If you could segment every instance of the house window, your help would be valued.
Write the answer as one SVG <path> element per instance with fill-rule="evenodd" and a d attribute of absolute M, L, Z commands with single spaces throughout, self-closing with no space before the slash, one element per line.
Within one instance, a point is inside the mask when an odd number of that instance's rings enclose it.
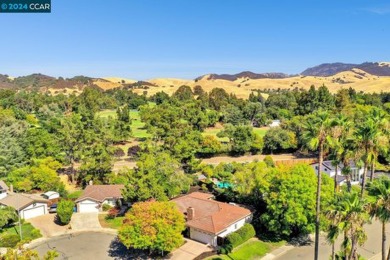
<path fill-rule="evenodd" d="M 318 170 L 318 166 L 315 166 L 315 169 Z"/>
<path fill-rule="evenodd" d="M 237 229 L 238 225 L 236 223 L 235 225 L 235 229 Z"/>

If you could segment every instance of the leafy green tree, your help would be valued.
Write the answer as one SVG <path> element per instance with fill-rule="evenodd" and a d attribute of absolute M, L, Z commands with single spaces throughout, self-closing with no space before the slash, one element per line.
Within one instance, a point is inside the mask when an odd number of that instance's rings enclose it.
<path fill-rule="evenodd" d="M 63 159 L 61 155 L 60 143 L 57 137 L 50 133 L 46 130 L 42 128 L 32 128 L 27 131 L 27 134 L 25 140 L 24 139 L 26 148 L 25 150 L 29 158 L 38 158 L 53 157 L 59 160 Z"/>
<path fill-rule="evenodd" d="M 247 120 L 245 120 L 243 113 L 238 107 L 229 104 L 223 108 L 223 116 L 224 114 L 223 121 L 225 123 L 229 123 L 235 126 L 246 124 Z"/>
<path fill-rule="evenodd" d="M 142 153 L 135 169 L 127 171 L 127 183 L 126 188 L 123 193 L 125 199 L 132 202 L 143 201 L 153 198 L 159 201 L 163 201 L 178 195 L 183 192 L 188 191 L 191 181 L 191 179 L 184 174 L 180 167 L 179 162 L 171 157 L 169 153 L 153 150 L 146 153 Z"/>
<path fill-rule="evenodd" d="M 255 136 L 253 132 L 252 127 L 248 126 L 238 125 L 240 126 L 234 126 L 230 124 L 226 124 L 224 130 L 220 131 L 217 135 L 219 137 L 228 137 L 231 145 L 231 151 L 234 153 L 241 154 L 246 152 L 250 150 L 252 146 Z"/>
<path fill-rule="evenodd" d="M 277 175 L 272 178 L 270 186 L 269 192 L 265 199 L 267 206 L 266 212 L 261 216 L 261 220 L 264 226 L 271 232 L 275 234 L 280 234 L 285 237 L 296 236 L 302 234 L 309 234 L 315 229 L 316 205 L 315 188 L 316 178 L 313 170 L 310 166 L 304 165 L 298 165 L 286 170 L 280 170 Z"/>
<path fill-rule="evenodd" d="M 74 207 L 74 203 L 70 200 L 62 200 L 58 203 L 57 208 L 57 215 L 61 223 L 65 225 L 69 223 L 71 219 L 73 212 Z"/>
<path fill-rule="evenodd" d="M 113 138 L 115 142 L 122 142 L 126 141 L 130 138 L 132 133 L 131 128 L 131 123 L 130 112 L 127 106 L 121 108 L 119 106 L 116 112 L 117 116 L 115 121 L 114 123 L 113 134 Z"/>
<path fill-rule="evenodd" d="M 213 88 L 209 95 L 209 104 L 211 108 L 215 110 L 220 111 L 222 107 L 226 106 L 229 102 L 229 96 L 225 90 L 221 88 Z"/>
<path fill-rule="evenodd" d="M 222 147 L 221 144 L 215 136 L 207 135 L 203 137 L 200 145 L 200 149 L 199 151 L 202 155 L 209 156 L 216 154 L 220 152 Z"/>
<path fill-rule="evenodd" d="M 133 205 L 129 212 L 126 215 L 121 228 L 119 229 L 118 236 L 121 242 L 128 248 L 148 250 L 152 252 L 164 253 L 169 252 L 180 246 L 183 242 L 182 232 L 185 228 L 185 222 L 183 214 L 180 212 L 175 204 L 171 202 L 140 202 Z"/>
<path fill-rule="evenodd" d="M 173 95 L 173 97 L 178 99 L 180 101 L 189 101 L 193 99 L 193 95 L 194 95 L 190 87 L 185 85 L 181 86 L 180 86 Z"/>
<path fill-rule="evenodd" d="M 4 207 L 0 208 L 0 229 L 16 221 L 17 221 L 18 217 L 14 208 L 10 207 L 6 206 L 8 207 Z"/>
<path fill-rule="evenodd" d="M 0 152 L 1 150 L 0 159 L 0 177 L 5 177 L 9 171 L 22 167 L 27 163 L 27 160 L 25 152 L 22 146 L 22 141 L 25 135 L 25 126 L 26 125 L 14 122 L 7 126 L 0 126 Z"/>
<path fill-rule="evenodd" d="M 314 112 L 313 116 L 309 117 L 304 127 L 303 140 L 306 140 L 306 144 L 309 149 L 318 151 L 318 164 L 322 166 L 324 156 L 324 152 L 328 145 L 327 141 L 330 135 L 331 123 L 329 113 L 323 111 L 319 111 L 315 113 Z M 321 167 L 318 167 L 317 177 L 318 181 L 317 182 L 316 205 L 316 215 L 315 242 L 315 252 L 314 256 L 315 260 L 319 259 L 318 258 L 319 242 L 320 222 L 321 206 L 320 207 L 321 189 L 321 175 Z"/>
<path fill-rule="evenodd" d="M 263 139 L 264 141 L 264 148 L 268 151 L 272 153 L 276 151 L 283 151 L 297 148 L 297 140 L 294 133 L 290 131 L 282 129 L 283 128 L 277 127 L 273 127 L 275 128 L 270 128 L 266 133 Z"/>
<path fill-rule="evenodd" d="M 57 161 L 50 157 L 42 159 L 36 159 L 31 162 L 31 165 L 27 166 L 11 171 L 7 177 L 7 181 L 13 184 L 15 190 L 28 192 L 34 189 L 45 191 L 52 190 L 60 192 L 64 192 L 64 186 L 57 174 L 57 170 L 61 167 L 61 164 Z"/>
<path fill-rule="evenodd" d="M 386 225 L 390 220 L 390 179 L 387 177 L 381 177 L 383 178 L 375 179 L 368 187 L 368 192 L 370 196 L 374 197 L 374 201 L 370 202 L 370 213 L 371 217 L 374 217 L 381 221 L 382 227 L 382 260 L 389 259 L 390 253 L 388 255 L 386 259 Z"/>

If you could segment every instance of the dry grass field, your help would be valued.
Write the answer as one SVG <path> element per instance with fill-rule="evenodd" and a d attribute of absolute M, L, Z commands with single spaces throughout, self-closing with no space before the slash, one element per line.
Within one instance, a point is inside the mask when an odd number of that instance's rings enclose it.
<path fill-rule="evenodd" d="M 390 77 L 381 77 L 375 76 L 358 69 L 353 69 L 350 71 L 345 71 L 329 77 L 299 76 L 280 79 L 257 79 L 241 78 L 234 81 L 223 80 L 219 79 L 215 80 L 209 80 L 207 75 L 198 81 L 172 78 L 165 78 L 148 80 L 150 82 L 155 84 L 159 87 L 150 87 L 147 89 L 148 95 L 152 95 L 160 91 L 163 91 L 169 94 L 173 93 L 182 85 L 187 85 L 191 87 L 198 85 L 202 86 L 203 89 L 208 92 L 215 88 L 223 88 L 229 93 L 233 93 L 242 98 L 247 98 L 254 89 L 264 90 L 265 89 L 292 89 L 298 87 L 298 88 L 309 89 L 311 85 L 319 87 L 323 84 L 327 86 L 332 93 L 334 93 L 341 89 L 351 87 L 358 91 L 371 92 L 390 91 Z M 146 89 L 138 89 L 134 91 L 141 94 Z"/>

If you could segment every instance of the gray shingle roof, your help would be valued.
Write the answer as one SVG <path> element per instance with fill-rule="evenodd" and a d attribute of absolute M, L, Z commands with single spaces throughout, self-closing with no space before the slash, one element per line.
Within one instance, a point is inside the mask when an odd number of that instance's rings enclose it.
<path fill-rule="evenodd" d="M 15 210 L 20 210 L 34 203 L 39 202 L 46 203 L 49 201 L 39 196 L 31 194 L 10 193 L 6 197 L 0 200 L 0 204 L 7 206 L 9 206 L 15 208 Z"/>

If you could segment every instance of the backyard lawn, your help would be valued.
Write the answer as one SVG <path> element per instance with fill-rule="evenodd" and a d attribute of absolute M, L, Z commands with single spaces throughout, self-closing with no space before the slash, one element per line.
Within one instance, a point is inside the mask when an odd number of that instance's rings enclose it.
<path fill-rule="evenodd" d="M 280 246 L 284 245 L 284 241 L 273 243 L 264 242 L 256 239 L 252 239 L 234 249 L 233 252 L 227 255 L 214 256 L 207 259 L 211 260 L 251 260 L 258 259 Z"/>
<path fill-rule="evenodd" d="M 113 219 L 107 219 L 106 216 L 108 215 L 104 214 L 99 214 L 98 217 L 99 217 L 99 221 L 102 227 L 104 228 L 119 229 L 122 225 L 124 217 L 117 217 Z"/>

